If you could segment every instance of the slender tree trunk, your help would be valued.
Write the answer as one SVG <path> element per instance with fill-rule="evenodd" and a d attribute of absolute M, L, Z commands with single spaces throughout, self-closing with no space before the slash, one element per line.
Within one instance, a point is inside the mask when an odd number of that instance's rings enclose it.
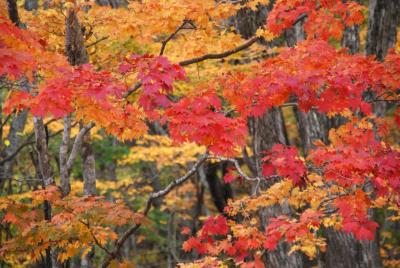
<path fill-rule="evenodd" d="M 43 187 L 46 188 L 51 185 L 55 185 L 53 170 L 50 161 L 48 149 L 48 139 L 44 124 L 43 119 L 38 117 L 34 117 L 34 126 L 37 158 L 35 166 L 37 171 L 43 182 Z M 50 247 L 46 251 L 46 259 L 45 257 L 46 268 L 54 267 L 58 267 L 57 260 L 57 254 L 52 254 Z M 48 201 L 44 201 L 44 209 L 45 219 L 50 222 L 51 219 L 51 205 Z"/>
<path fill-rule="evenodd" d="M 84 190 L 84 195 L 89 196 L 95 195 L 96 193 L 96 183 L 95 162 L 95 158 L 93 150 L 90 141 L 90 129 L 87 134 L 86 133 L 83 139 L 81 151 L 81 156 L 83 163 L 83 168 Z"/>
<path fill-rule="evenodd" d="M 74 10 L 69 10 L 66 20 L 65 52 L 69 62 L 73 66 L 77 66 L 83 64 L 88 63 L 89 59 L 84 43 L 84 39 L 81 27 L 76 14 Z M 90 142 L 90 130 L 84 135 L 81 147 L 82 170 L 84 183 L 84 187 L 83 191 L 85 196 L 96 195 L 96 181 L 95 162 L 95 158 L 91 143 Z M 93 267 L 94 247 L 90 253 L 81 259 L 81 267 L 88 268 Z M 81 129 L 84 127 L 81 123 Z"/>

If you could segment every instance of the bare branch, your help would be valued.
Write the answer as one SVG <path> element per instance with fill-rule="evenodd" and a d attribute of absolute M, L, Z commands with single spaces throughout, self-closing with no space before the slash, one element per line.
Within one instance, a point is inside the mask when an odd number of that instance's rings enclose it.
<path fill-rule="evenodd" d="M 97 44 L 109 38 L 109 36 L 105 36 L 101 38 L 87 45 L 86 44 L 86 48 L 88 48 Z"/>
<path fill-rule="evenodd" d="M 0 160 L 0 165 L 4 164 L 4 163 L 12 160 L 24 147 L 34 144 L 36 142 L 32 141 L 32 140 L 34 136 L 34 133 L 33 133 L 29 135 L 25 142 L 20 145 L 14 152 L 4 158 Z M 50 120 L 46 123 L 43 125 L 46 126 L 55 121 L 57 120 L 53 119 L 51 120 Z M 49 136 L 49 138 L 53 137 L 62 132 L 60 131 L 58 131 L 53 134 Z"/>
<path fill-rule="evenodd" d="M 162 44 L 159 55 L 163 55 L 167 44 L 170 40 L 172 40 L 179 31 L 185 29 L 195 29 L 195 27 L 191 28 L 185 28 L 185 25 L 189 23 L 189 21 L 185 19 L 181 25 L 171 34 L 163 41 L 162 40 Z"/>
<path fill-rule="evenodd" d="M 230 50 L 220 53 L 210 54 L 206 54 L 200 57 L 195 58 L 179 62 L 179 65 L 183 66 L 187 66 L 192 64 L 201 62 L 210 59 L 221 59 L 229 56 L 248 48 L 261 39 L 257 36 L 248 40 L 248 41 L 234 49 Z"/>
<path fill-rule="evenodd" d="M 70 171 L 77 156 L 79 151 L 82 144 L 83 138 L 86 133 L 96 125 L 92 122 L 91 122 L 80 130 L 76 137 L 72 147 L 71 152 L 68 159 L 66 163 L 66 168 L 68 172 Z"/>
<path fill-rule="evenodd" d="M 196 173 L 197 170 L 203 162 L 209 158 L 209 156 L 206 152 L 206 154 L 202 155 L 198 160 L 186 174 L 179 178 L 173 181 L 164 189 L 154 193 L 150 194 L 147 201 L 146 206 L 143 212 L 143 215 L 146 216 L 150 210 L 153 202 L 155 199 L 166 196 L 169 192 L 189 179 L 192 175 Z M 101 267 L 106 268 L 110 263 L 110 262 L 118 256 L 121 248 L 126 240 L 140 228 L 141 224 L 142 223 L 138 223 L 129 228 L 119 239 L 115 242 L 114 249 L 106 258 L 103 262 Z"/>

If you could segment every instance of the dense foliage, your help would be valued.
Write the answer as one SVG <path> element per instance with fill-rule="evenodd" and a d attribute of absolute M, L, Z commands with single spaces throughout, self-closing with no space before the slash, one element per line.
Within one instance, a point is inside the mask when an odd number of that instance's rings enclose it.
<path fill-rule="evenodd" d="M 400 263 L 400 238 L 397 232 L 400 218 L 400 149 L 399 145 L 400 107 L 400 41 L 395 42 L 400 21 L 400 4 L 395 0 L 382 4 L 372 1 L 304 0 L 194 1 L 189 0 L 105 1 L 21 1 L 8 0 L 0 5 L 0 79 L 2 108 L 0 138 L 0 264 L 6 267 L 304 267 L 318 265 L 331 268 L 330 257 L 361 267 L 398 267 Z M 378 19 L 378 14 L 393 4 L 394 15 Z M 349 253 L 340 256 L 339 248 L 348 248 Z"/>

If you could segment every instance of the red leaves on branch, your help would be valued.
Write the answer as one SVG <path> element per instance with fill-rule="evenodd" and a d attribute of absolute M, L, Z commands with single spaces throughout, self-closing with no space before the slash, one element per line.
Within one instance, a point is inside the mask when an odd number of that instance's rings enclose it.
<path fill-rule="evenodd" d="M 200 238 L 203 239 L 207 238 L 208 236 L 219 235 L 225 235 L 227 234 L 229 230 L 225 216 L 219 215 L 215 217 L 209 217 L 204 223 L 202 228 L 200 232 Z"/>
<path fill-rule="evenodd" d="M 351 122 L 346 124 L 335 130 L 331 130 L 330 135 L 331 145 L 319 148 L 312 152 L 308 158 L 314 165 L 322 170 L 326 179 L 334 181 L 343 187 L 349 188 L 355 185 L 363 185 L 368 178 L 374 187 L 378 196 L 385 196 L 392 192 L 400 193 L 400 151 L 376 140 L 374 132 L 371 124 L 364 120 L 357 125 Z"/>
<path fill-rule="evenodd" d="M 266 177 L 276 174 L 282 177 L 290 178 L 293 182 L 293 184 L 299 186 L 304 185 L 305 182 L 304 177 L 306 174 L 306 169 L 304 161 L 299 157 L 297 149 L 294 147 L 286 146 L 281 144 L 277 144 L 273 146 L 273 147 L 262 160 L 264 162 L 263 167 L 263 176 Z"/>
<path fill-rule="evenodd" d="M 227 234 L 229 230 L 225 216 L 219 215 L 215 217 L 210 217 L 205 221 L 203 226 L 198 237 L 192 237 L 185 241 L 182 248 L 186 251 L 190 251 L 194 248 L 198 253 L 203 254 L 207 253 L 210 243 L 212 243 L 212 236 L 223 236 Z"/>
<path fill-rule="evenodd" d="M 315 211 L 308 209 L 302 213 L 299 220 L 290 219 L 286 216 L 280 216 L 276 218 L 271 219 L 270 223 L 267 227 L 265 231 L 266 235 L 266 239 L 264 243 L 264 248 L 271 250 L 275 250 L 278 244 L 284 236 L 287 242 L 291 243 L 292 242 L 299 238 L 304 237 L 310 234 L 310 228 L 317 227 L 320 225 L 320 220 L 323 215 L 321 211 Z"/>
<path fill-rule="evenodd" d="M 168 98 L 168 94 L 172 92 L 174 81 L 183 80 L 187 78 L 184 70 L 179 64 L 171 64 L 168 59 L 162 56 L 144 55 L 132 55 L 130 59 L 126 59 L 126 63 L 122 64 L 119 69 L 121 73 L 125 74 L 131 72 L 137 72 L 137 78 L 142 82 L 143 92 L 140 98 L 139 102 L 149 116 L 155 118 L 157 114 L 153 110 L 160 107 L 163 108 L 170 106 L 170 101 Z"/>
<path fill-rule="evenodd" d="M 11 113 L 15 110 L 17 111 L 21 111 L 25 109 L 29 109 L 31 96 L 29 93 L 22 91 L 18 90 L 16 91 L 12 91 L 8 97 L 6 103 L 4 104 L 3 111 L 6 115 Z"/>
<path fill-rule="evenodd" d="M 174 103 L 166 112 L 169 122 L 171 137 L 178 142 L 195 142 L 200 145 L 204 145 L 212 152 L 219 155 L 234 155 L 237 148 L 244 145 L 247 128 L 245 120 L 241 118 L 229 118 L 222 113 L 222 103 L 218 96 L 214 93 L 208 92 L 200 96 L 182 98 L 178 103 Z"/>
<path fill-rule="evenodd" d="M 0 16 L 0 63 L 1 61 L 0 70 L 0 76 L 6 75 L 10 79 L 18 79 L 26 75 L 30 77 L 37 68 L 37 63 L 34 56 L 32 55 L 35 50 L 42 50 L 42 46 L 38 40 L 30 33 L 17 27 L 7 19 Z"/>
<path fill-rule="evenodd" d="M 357 3 L 352 1 L 346 1 L 345 3 L 335 0 L 324 1 L 308 0 L 286 0 L 275 3 L 274 8 L 268 16 L 267 22 L 267 26 L 270 31 L 277 35 L 281 34 L 284 30 L 292 27 L 301 16 L 307 16 L 307 19 L 304 24 L 304 28 L 308 37 L 311 38 L 317 38 L 327 40 L 331 37 L 340 40 L 342 36 L 345 26 L 351 26 L 355 24 L 361 24 L 364 19 L 362 12 L 365 8 Z"/>
<path fill-rule="evenodd" d="M 300 43 L 294 48 L 287 48 L 280 50 L 279 55 L 267 59 L 253 71 L 253 76 L 246 76 L 242 73 L 230 73 L 218 81 L 223 89 L 223 95 L 243 117 L 263 115 L 267 110 L 290 101 L 290 98 L 296 97 L 298 108 L 306 112 L 313 108 L 324 113 L 342 113 L 350 110 L 355 111 L 359 110 L 365 114 L 371 114 L 371 99 L 365 99 L 363 93 L 368 89 L 376 93 L 382 99 L 389 99 L 393 96 L 397 96 L 396 91 L 400 86 L 400 78 L 398 74 L 400 63 L 400 56 L 394 53 L 389 55 L 386 61 L 382 63 L 361 55 L 351 55 L 344 50 L 338 51 L 326 41 L 318 40 L 308 40 Z"/>
<path fill-rule="evenodd" d="M 335 205 L 339 210 L 339 212 L 343 219 L 342 227 L 343 231 L 349 233 L 353 233 L 358 240 L 373 240 L 375 231 L 378 226 L 376 222 L 368 220 L 368 209 L 371 203 L 365 192 L 359 189 L 358 189 L 354 195 L 340 197 L 335 200 Z"/>

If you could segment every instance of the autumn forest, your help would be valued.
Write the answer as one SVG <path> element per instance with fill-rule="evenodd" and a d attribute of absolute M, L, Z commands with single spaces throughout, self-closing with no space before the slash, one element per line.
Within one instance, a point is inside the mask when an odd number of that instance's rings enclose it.
<path fill-rule="evenodd" d="M 0 0 L 0 268 L 107 268 L 153 267 L 208 268 L 220 267 L 261 268 L 400 268 L 400 0 Z"/>

